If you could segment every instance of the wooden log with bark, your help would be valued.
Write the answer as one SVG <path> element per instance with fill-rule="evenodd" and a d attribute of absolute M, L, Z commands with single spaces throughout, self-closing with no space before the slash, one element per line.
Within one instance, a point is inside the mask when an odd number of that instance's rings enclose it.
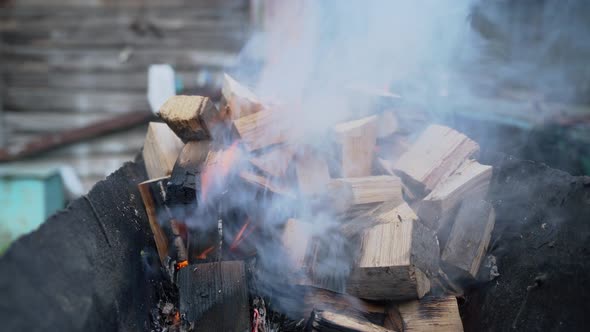
<path fill-rule="evenodd" d="M 200 184 L 200 174 L 202 166 L 210 152 L 211 146 L 209 141 L 190 141 L 184 145 L 175 163 L 168 185 L 168 200 L 172 205 L 177 204 L 189 204 L 196 203 L 197 191 Z"/>
<path fill-rule="evenodd" d="M 323 310 L 315 309 L 312 313 L 307 324 L 306 331 L 343 332 L 390 332 L 391 330 L 373 323 L 364 318 L 354 317 L 328 310 Z"/>
<path fill-rule="evenodd" d="M 392 171 L 400 176 L 419 192 L 425 195 L 431 192 L 437 184 L 452 174 L 464 161 L 473 156 L 479 151 L 479 145 L 466 136 L 450 128 L 439 125 L 432 125 L 427 128 L 405 153 L 394 163 Z"/>
<path fill-rule="evenodd" d="M 447 242 L 442 250 L 441 259 L 441 264 L 443 268 L 452 279 L 469 281 L 476 279 L 480 266 L 488 247 L 495 222 L 495 215 L 493 207 L 488 202 L 476 196 L 463 202 L 456 217 Z"/>
<path fill-rule="evenodd" d="M 165 123 L 150 122 L 148 126 L 147 132 L 143 147 L 142 154 L 146 166 L 146 170 L 149 178 L 152 179 L 168 176 L 171 174 L 174 165 L 183 146 L 182 142 L 170 128 Z"/>
<path fill-rule="evenodd" d="M 222 124 L 223 119 L 220 113 L 209 97 L 180 95 L 169 98 L 159 110 L 159 115 L 177 135 L 185 142 L 196 140 L 209 140 L 216 126 Z"/>
<path fill-rule="evenodd" d="M 347 286 L 347 293 L 357 297 L 373 300 L 393 300 L 416 299 L 423 297 L 430 289 L 429 276 L 433 275 L 438 269 L 438 258 L 439 254 L 438 241 L 434 232 L 430 230 L 419 222 L 417 216 L 406 210 L 407 214 L 405 219 L 398 214 L 390 213 L 388 222 L 377 224 L 364 231 L 361 238 L 358 258 L 349 278 Z"/>
<path fill-rule="evenodd" d="M 240 261 L 223 261 L 219 262 L 189 265 L 178 272 L 177 282 L 179 291 L 180 312 L 186 315 L 186 319 L 194 323 L 195 331 L 247 331 L 250 327 L 248 291 L 244 263 Z"/>
<path fill-rule="evenodd" d="M 163 265 L 168 254 L 168 239 L 160 224 L 159 215 L 163 212 L 161 208 L 165 205 L 166 192 L 166 188 L 168 177 L 163 177 L 165 178 L 153 179 L 138 184 L 138 188 L 144 204 L 149 223 L 154 239 L 160 260 Z"/>
<path fill-rule="evenodd" d="M 440 332 L 462 332 L 463 328 L 456 298 L 453 296 L 443 296 L 441 297 L 427 296 L 421 299 L 409 301 L 396 304 L 395 306 L 401 318 L 400 331 L 409 332 L 421 332 L 425 331 Z"/>

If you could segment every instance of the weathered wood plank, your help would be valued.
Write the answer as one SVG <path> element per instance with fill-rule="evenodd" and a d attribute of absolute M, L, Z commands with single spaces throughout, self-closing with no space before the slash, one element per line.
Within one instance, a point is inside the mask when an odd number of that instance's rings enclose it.
<path fill-rule="evenodd" d="M 215 0 L 199 0 L 195 1 L 187 0 L 169 0 L 165 1 L 155 0 L 103 0 L 99 1 L 91 0 L 60 0 L 49 3 L 43 0 L 14 0 L 3 7 L 7 9 L 15 8 L 32 9 L 51 9 L 70 8 L 74 9 L 119 8 L 138 8 L 151 7 L 161 9 L 166 9 L 172 7 L 188 7 L 197 8 L 202 10 L 207 9 L 227 10 L 234 8 L 242 8 L 248 5 L 248 1 L 244 0 L 225 0 L 221 1 Z"/>
<path fill-rule="evenodd" d="M 14 63 L 21 63 L 25 62 L 33 64 L 47 62 L 48 68 L 66 70 L 92 71 L 111 70 L 146 70 L 147 66 L 154 63 L 168 63 L 182 69 L 193 69 L 198 66 L 206 66 L 221 67 L 234 65 L 236 61 L 236 55 L 221 51 L 186 49 L 182 50 L 153 48 L 137 50 L 132 49 L 108 49 L 96 48 L 74 49 L 64 49 L 60 47 L 6 46 L 3 49 L 3 63 L 8 66 Z"/>
<path fill-rule="evenodd" d="M 88 72 L 76 71 L 72 72 L 50 69 L 46 66 L 12 66 L 3 68 L 4 81 L 10 86 L 16 88 L 44 87 L 49 88 L 80 89 L 132 91 L 145 93 L 148 85 L 147 68 L 129 72 L 114 71 Z M 183 88 L 189 90 L 195 90 L 202 89 L 206 83 L 218 87 L 222 84 L 223 71 L 217 67 L 205 67 L 201 66 L 192 70 L 175 72 L 176 78 L 182 81 Z M 207 77 L 206 81 L 200 81 L 199 77 Z"/>
<path fill-rule="evenodd" d="M 73 90 L 59 89 L 33 88 L 18 88 L 8 87 L 5 92 L 5 107 L 15 110 L 26 110 L 37 111 L 41 108 L 50 111 L 60 111 L 65 112 L 69 111 L 84 112 L 103 112 L 122 113 L 134 111 L 150 110 L 145 93 L 132 93 L 112 91 Z"/>
<path fill-rule="evenodd" d="M 30 30 L 2 32 L 3 41 L 6 45 L 17 46 L 30 46 L 69 49 L 73 50 L 91 48 L 111 48 L 133 47 L 137 49 L 164 47 L 187 50 L 194 49 L 196 45 L 210 50 L 215 50 L 231 52 L 239 51 L 247 39 L 248 30 L 243 28 L 231 31 L 215 30 L 211 31 L 185 30 L 173 32 L 163 32 L 154 27 L 147 27 L 141 29 L 150 29 L 145 31 L 130 27 L 126 27 L 118 29 L 107 27 L 100 27 L 95 29 L 63 30 L 28 31 Z"/>
<path fill-rule="evenodd" d="M 81 157 L 93 155 L 98 155 L 121 154 L 133 156 L 139 152 L 142 146 L 145 137 L 146 129 L 146 125 L 141 125 L 136 128 L 130 129 L 125 131 L 91 139 L 87 141 L 78 143 L 51 151 L 48 155 L 55 157 L 69 157 L 74 156 Z M 9 143 L 13 146 L 18 146 L 30 141 L 35 138 L 38 138 L 38 133 L 16 133 L 12 132 L 10 138 Z"/>

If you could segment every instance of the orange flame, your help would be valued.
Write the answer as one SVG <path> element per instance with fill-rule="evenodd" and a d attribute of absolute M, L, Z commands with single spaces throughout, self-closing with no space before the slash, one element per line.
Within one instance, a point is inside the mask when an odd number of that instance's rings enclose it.
<path fill-rule="evenodd" d="M 229 173 L 232 167 L 238 159 L 239 157 L 238 141 L 235 141 L 229 148 L 223 151 L 219 152 L 219 155 L 215 157 L 215 161 L 207 164 L 201 174 L 201 199 L 205 201 L 214 182 L 224 179 Z"/>
<path fill-rule="evenodd" d="M 185 261 L 182 261 L 176 264 L 176 270 L 179 270 L 183 268 L 188 266 L 189 265 L 187 260 L 183 260 Z"/>
<path fill-rule="evenodd" d="M 206 259 L 209 253 L 210 254 L 215 248 L 215 246 L 210 246 L 197 256 L 197 259 Z"/>

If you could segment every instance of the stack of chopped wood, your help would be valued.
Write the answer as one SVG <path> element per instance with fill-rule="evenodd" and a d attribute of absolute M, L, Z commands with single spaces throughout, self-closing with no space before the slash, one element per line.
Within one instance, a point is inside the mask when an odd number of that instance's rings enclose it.
<path fill-rule="evenodd" d="M 175 265 L 178 270 L 189 263 L 203 263 L 207 253 L 218 251 L 218 260 L 225 260 L 221 252 L 223 245 L 205 241 L 189 246 L 194 235 L 206 240 L 201 227 L 189 232 L 183 223 L 189 218 L 200 220 L 199 206 L 212 207 L 216 212 L 239 188 L 231 186 L 245 185 L 255 198 L 248 203 L 248 220 L 224 220 L 223 228 L 234 224 L 240 229 L 229 247 L 233 250 L 254 227 L 264 227 L 261 210 L 270 208 L 268 204 L 257 204 L 259 197 L 270 197 L 291 208 L 281 209 L 282 231 L 275 240 L 281 247 L 283 270 L 288 273 L 287 284 L 307 289 L 302 314 L 308 317 L 307 329 L 337 331 L 459 331 L 462 327 L 455 296 L 463 285 L 475 280 L 489 243 L 494 223 L 494 211 L 486 199 L 493 168 L 477 162 L 478 144 L 460 132 L 442 125 L 430 124 L 417 134 L 400 131 L 399 112 L 395 109 L 377 108 L 332 126 L 318 144 L 301 139 L 306 128 L 297 128 L 288 113 L 279 106 L 265 104 L 244 86 L 226 75 L 221 104 L 217 106 L 206 96 L 174 96 L 163 105 L 159 114 L 164 123 L 150 123 L 142 154 L 150 180 L 139 185 L 162 263 Z M 338 293 L 323 289 L 317 275 L 323 261 L 321 246 L 328 246 L 312 216 L 320 212 L 339 222 L 327 232 L 344 239 L 353 248 L 345 287 Z M 200 309 L 188 316 L 197 317 L 207 310 Z M 212 225 L 213 234 L 217 233 L 217 215 Z M 231 303 L 231 309 L 239 308 L 241 304 Z M 191 207 L 179 214 L 179 207 Z M 194 274 L 190 282 L 198 282 Z"/>

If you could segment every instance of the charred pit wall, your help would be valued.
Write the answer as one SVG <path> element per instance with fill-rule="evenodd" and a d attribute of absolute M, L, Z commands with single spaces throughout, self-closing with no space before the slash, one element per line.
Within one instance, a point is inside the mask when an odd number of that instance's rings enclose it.
<path fill-rule="evenodd" d="M 15 241 L 0 260 L 0 330 L 7 331 L 112 331 L 119 330 L 138 331 L 145 330 L 150 326 L 148 317 L 151 289 L 148 281 L 149 277 L 141 257 L 141 251 L 154 245 L 144 208 L 136 185 L 147 177 L 142 163 L 128 163 L 103 181 L 99 182 L 86 196 L 74 201 L 64 210 L 49 218 L 38 230 Z"/>

